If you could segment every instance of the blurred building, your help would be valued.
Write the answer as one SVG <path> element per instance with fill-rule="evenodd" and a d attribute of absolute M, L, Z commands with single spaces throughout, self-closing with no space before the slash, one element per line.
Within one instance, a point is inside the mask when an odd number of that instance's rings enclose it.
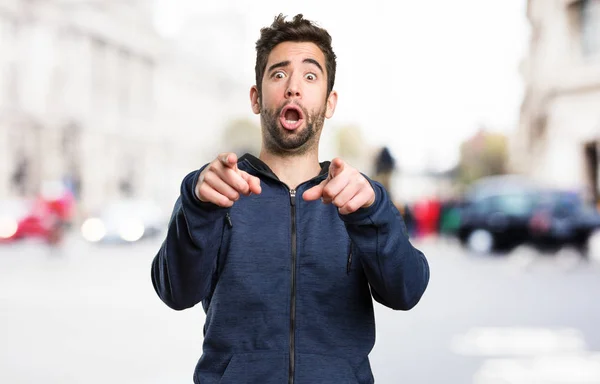
<path fill-rule="evenodd" d="M 511 147 L 511 163 L 513 170 L 524 173 L 553 186 L 582 190 L 588 193 L 589 198 L 598 201 L 599 184 L 598 149 L 600 141 L 600 0 L 528 0 L 527 13 L 531 26 L 531 39 L 528 55 L 522 67 L 525 84 L 525 95 L 521 109 L 520 125 Z"/>
<path fill-rule="evenodd" d="M 0 82 L 8 85 L 0 87 L 5 93 L 0 101 L 3 167 L 0 173 L 0 190 L 3 195 L 28 195 L 36 193 L 43 182 L 49 180 L 62 180 L 68 183 L 83 202 L 93 206 L 107 199 L 135 194 L 148 189 L 147 171 L 161 142 L 154 121 L 155 114 L 154 81 L 161 41 L 153 31 L 151 21 L 151 8 L 143 1 L 114 2 L 92 1 L 41 1 L 1 0 L 2 50 Z"/>
<path fill-rule="evenodd" d="M 197 46 L 198 55 L 190 56 L 181 42 L 167 41 L 154 30 L 153 1 L 137 0 L 114 1 L 96 0 L 0 0 L 0 153 L 0 198 L 34 195 L 45 181 L 63 180 L 74 189 L 84 211 L 96 208 L 107 201 L 123 197 L 153 198 L 165 206 L 172 205 L 179 192 L 179 183 L 186 172 L 198 167 L 211 156 L 220 140 L 219 132 L 231 111 L 225 107 L 232 86 L 222 80 L 228 77 L 203 63 L 203 46 Z"/>

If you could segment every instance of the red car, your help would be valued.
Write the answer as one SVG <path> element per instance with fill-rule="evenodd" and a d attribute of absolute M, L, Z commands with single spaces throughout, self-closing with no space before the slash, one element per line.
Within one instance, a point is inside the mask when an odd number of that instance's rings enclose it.
<path fill-rule="evenodd" d="M 25 238 L 40 238 L 50 243 L 58 243 L 62 237 L 66 225 L 70 223 L 73 215 L 74 201 L 70 193 L 65 193 L 53 198 L 43 197 L 41 196 L 33 200 L 12 200 L 0 201 L 0 243 L 12 241 Z"/>

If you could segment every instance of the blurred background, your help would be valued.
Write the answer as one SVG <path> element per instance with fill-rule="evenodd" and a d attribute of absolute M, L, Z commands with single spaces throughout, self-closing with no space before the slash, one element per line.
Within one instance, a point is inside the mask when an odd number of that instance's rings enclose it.
<path fill-rule="evenodd" d="M 431 265 L 431 284 L 420 304 L 409 313 L 394 312 L 376 304 L 378 340 L 370 358 L 377 383 L 446 384 L 600 384 L 600 0 L 529 0 L 381 1 L 343 4 L 308 0 L 303 3 L 170 0 L 0 0 L 0 383 L 189 383 L 201 349 L 204 315 L 200 307 L 176 313 L 160 302 L 150 282 L 150 263 L 159 248 L 183 177 L 224 151 L 259 154 L 260 140 L 259 118 L 251 113 L 248 95 L 254 80 L 255 40 L 276 14 L 303 14 L 329 30 L 338 59 L 336 86 L 340 96 L 335 116 L 325 124 L 320 150 L 321 161 L 339 156 L 386 186 L 404 217 L 412 242 L 427 255 Z"/>

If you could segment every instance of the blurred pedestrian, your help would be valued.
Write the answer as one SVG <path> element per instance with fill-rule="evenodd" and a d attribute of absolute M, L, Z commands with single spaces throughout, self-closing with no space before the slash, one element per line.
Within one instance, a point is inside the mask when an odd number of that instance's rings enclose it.
<path fill-rule="evenodd" d="M 414 208 L 414 215 L 416 223 L 416 227 L 417 237 L 429 237 L 437 234 L 439 225 L 440 211 L 440 207 L 441 203 L 437 197 L 425 197 L 416 201 Z"/>
<path fill-rule="evenodd" d="M 195 369 L 194 382 L 204 384 L 219 383 L 374 383 L 368 356 L 376 341 L 372 298 L 393 309 L 408 310 L 415 306 L 425 291 L 429 278 L 429 267 L 423 254 L 412 246 L 403 230 L 402 219 L 383 186 L 369 179 L 340 158 L 318 163 L 318 145 L 325 118 L 332 118 L 337 102 L 337 92 L 333 90 L 336 62 L 329 33 L 298 14 L 289 22 L 280 14 L 270 27 L 263 28 L 256 44 L 256 84 L 250 88 L 251 109 L 261 117 L 262 145 L 259 158 L 247 154 L 239 158 L 233 153 L 224 153 L 205 166 L 184 178 L 169 226 L 167 237 L 152 263 L 152 281 L 159 296 L 171 308 L 181 310 L 201 302 L 206 313 L 203 353 Z"/>

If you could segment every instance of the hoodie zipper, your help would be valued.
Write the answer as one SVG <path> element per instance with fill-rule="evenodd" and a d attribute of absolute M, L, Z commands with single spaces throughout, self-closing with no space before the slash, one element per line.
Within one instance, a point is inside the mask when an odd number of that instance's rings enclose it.
<path fill-rule="evenodd" d="M 295 333 L 296 311 L 296 261 L 297 257 L 296 242 L 296 207 L 295 205 L 296 189 L 290 189 L 291 217 L 291 254 L 292 258 L 291 273 L 291 293 L 290 316 L 290 335 L 289 366 L 289 384 L 294 384 L 295 368 Z"/>
<path fill-rule="evenodd" d="M 296 261 L 297 257 L 296 242 L 296 210 L 295 205 L 296 189 L 289 189 L 290 196 L 291 210 L 292 258 L 291 285 L 290 321 L 290 336 L 289 367 L 289 373 L 288 384 L 294 384 L 295 368 L 295 333 L 296 311 Z M 259 174 L 265 177 L 285 185 L 274 174 L 258 168 L 252 161 L 246 159 L 246 162 Z M 320 179 L 324 177 L 323 173 L 310 180 L 303 183 L 304 184 L 313 181 L 320 182 Z"/>

